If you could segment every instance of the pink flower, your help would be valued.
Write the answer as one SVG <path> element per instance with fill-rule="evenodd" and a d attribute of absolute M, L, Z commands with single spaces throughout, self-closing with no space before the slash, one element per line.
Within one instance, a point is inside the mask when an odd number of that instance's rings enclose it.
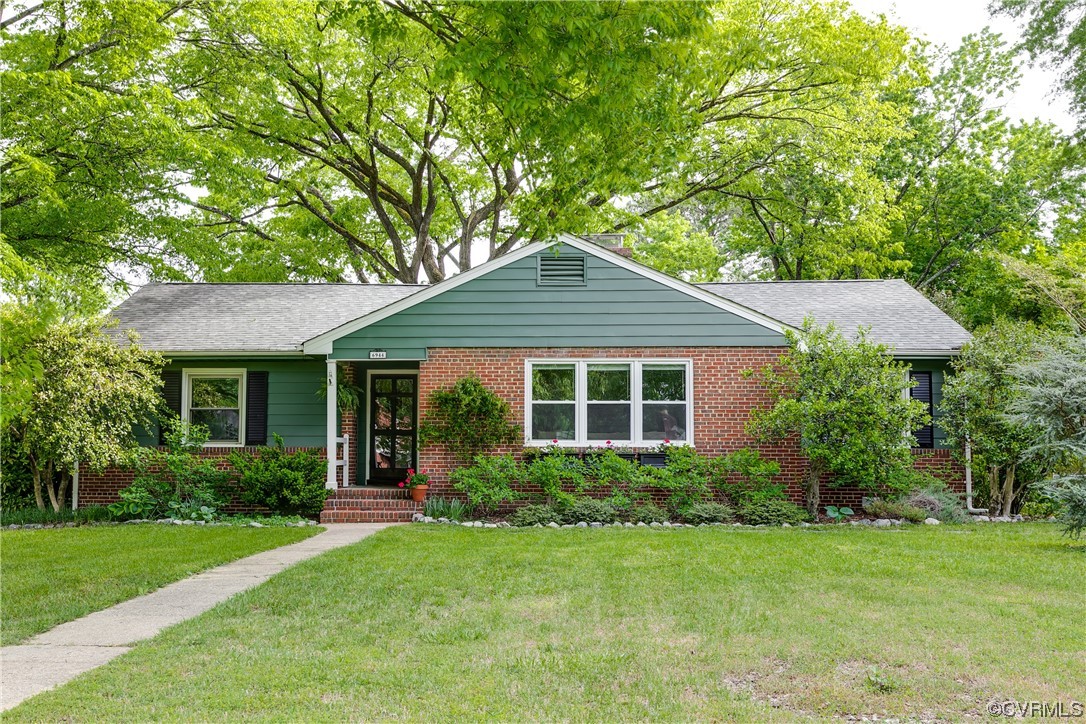
<path fill-rule="evenodd" d="M 409 475 L 413 475 L 415 472 L 413 468 L 409 468 L 408 467 L 407 472 Z"/>
<path fill-rule="evenodd" d="M 552 440 L 553 445 L 558 443 L 558 439 L 556 438 Z"/>
<path fill-rule="evenodd" d="M 607 440 L 605 444 L 608 446 L 612 445 L 612 441 L 611 440 Z"/>
<path fill-rule="evenodd" d="M 402 481 L 398 483 L 398 486 L 402 488 L 405 487 L 405 482 Z"/>
<path fill-rule="evenodd" d="M 670 440 L 668 439 L 664 439 L 663 442 L 663 444 L 670 444 Z"/>

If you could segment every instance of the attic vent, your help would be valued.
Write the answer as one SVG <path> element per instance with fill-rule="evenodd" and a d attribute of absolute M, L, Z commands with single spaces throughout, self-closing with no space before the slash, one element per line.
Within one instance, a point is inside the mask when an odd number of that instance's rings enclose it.
<path fill-rule="evenodd" d="M 584 285 L 586 281 L 586 258 L 582 256 L 572 256 L 568 255 L 554 256 L 540 255 L 538 259 L 538 277 L 537 282 L 539 286 L 561 286 Z"/>

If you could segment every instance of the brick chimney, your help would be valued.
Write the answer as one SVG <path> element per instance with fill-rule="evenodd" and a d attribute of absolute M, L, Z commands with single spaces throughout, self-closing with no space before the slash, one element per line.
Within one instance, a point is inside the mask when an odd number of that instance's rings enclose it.
<path fill-rule="evenodd" d="M 632 258 L 632 250 L 622 245 L 626 234 L 618 233 L 607 233 L 605 234 L 590 234 L 582 235 L 582 238 L 615 253 L 628 258 Z"/>

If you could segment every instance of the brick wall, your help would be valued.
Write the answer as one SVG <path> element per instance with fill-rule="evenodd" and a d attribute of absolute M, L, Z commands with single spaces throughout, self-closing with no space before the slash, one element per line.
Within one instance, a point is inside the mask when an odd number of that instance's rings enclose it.
<path fill-rule="evenodd" d="M 782 469 L 780 481 L 786 484 L 789 496 L 798 503 L 803 503 L 803 477 L 807 464 L 794 440 L 772 445 L 759 445 L 744 431 L 751 410 L 769 402 L 757 380 L 743 376 L 744 370 L 761 368 L 776 361 L 786 349 L 753 347 L 749 348 L 529 348 L 504 349 L 490 348 L 433 348 L 428 351 L 428 359 L 420 364 L 419 397 L 420 417 L 425 417 L 429 397 L 433 391 L 450 387 L 456 380 L 472 372 L 477 374 L 485 385 L 509 402 L 515 422 L 524 423 L 525 359 L 639 358 L 692 360 L 694 383 L 693 427 L 695 447 L 700 453 L 716 457 L 744 447 L 757 448 L 765 457 L 778 461 Z M 430 495 L 455 495 L 447 475 L 457 464 L 454 456 L 438 445 L 420 451 L 419 468 L 432 474 Z M 950 484 L 961 490 L 965 471 L 952 461 L 948 450 L 915 450 L 917 466 L 937 472 Z M 831 487 L 823 484 L 822 504 L 859 505 L 864 492 L 854 487 Z M 496 449 L 495 453 L 522 454 L 522 445 L 511 445 Z"/>

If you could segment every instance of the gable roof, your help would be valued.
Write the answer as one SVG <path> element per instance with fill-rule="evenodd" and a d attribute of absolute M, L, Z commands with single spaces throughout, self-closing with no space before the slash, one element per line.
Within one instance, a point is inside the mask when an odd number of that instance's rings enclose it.
<path fill-rule="evenodd" d="M 928 353 L 945 354 L 958 351 L 971 337 L 968 332 L 903 279 L 877 280 L 709 283 L 697 285 L 701 288 L 769 315 L 793 327 L 801 326 L 805 317 L 810 316 L 821 326 L 831 322 L 846 336 L 854 339 L 859 326 L 869 327 L 868 339 L 894 348 L 899 354 L 919 356 Z"/>
<path fill-rule="evenodd" d="M 670 276 L 606 249 L 585 239 L 568 234 L 559 234 L 555 239 L 530 244 L 431 286 L 409 299 L 398 300 L 387 307 L 368 313 L 309 340 L 304 345 L 305 353 L 318 355 L 331 353 L 332 345 L 335 340 L 451 290 L 509 264 L 560 244 L 566 245 L 585 253 L 601 258 L 614 265 L 631 271 L 714 307 L 725 310 L 777 333 L 783 333 L 789 326 L 754 309 L 705 291 L 694 285 Z"/>
<path fill-rule="evenodd" d="M 387 306 L 426 287 L 419 285 L 166 283 L 145 285 L 116 308 L 112 314 L 119 322 L 116 331 L 135 329 L 140 335 L 142 344 L 152 349 L 192 356 L 205 352 L 213 356 L 227 354 L 300 354 L 305 341 L 360 316 Z"/>

